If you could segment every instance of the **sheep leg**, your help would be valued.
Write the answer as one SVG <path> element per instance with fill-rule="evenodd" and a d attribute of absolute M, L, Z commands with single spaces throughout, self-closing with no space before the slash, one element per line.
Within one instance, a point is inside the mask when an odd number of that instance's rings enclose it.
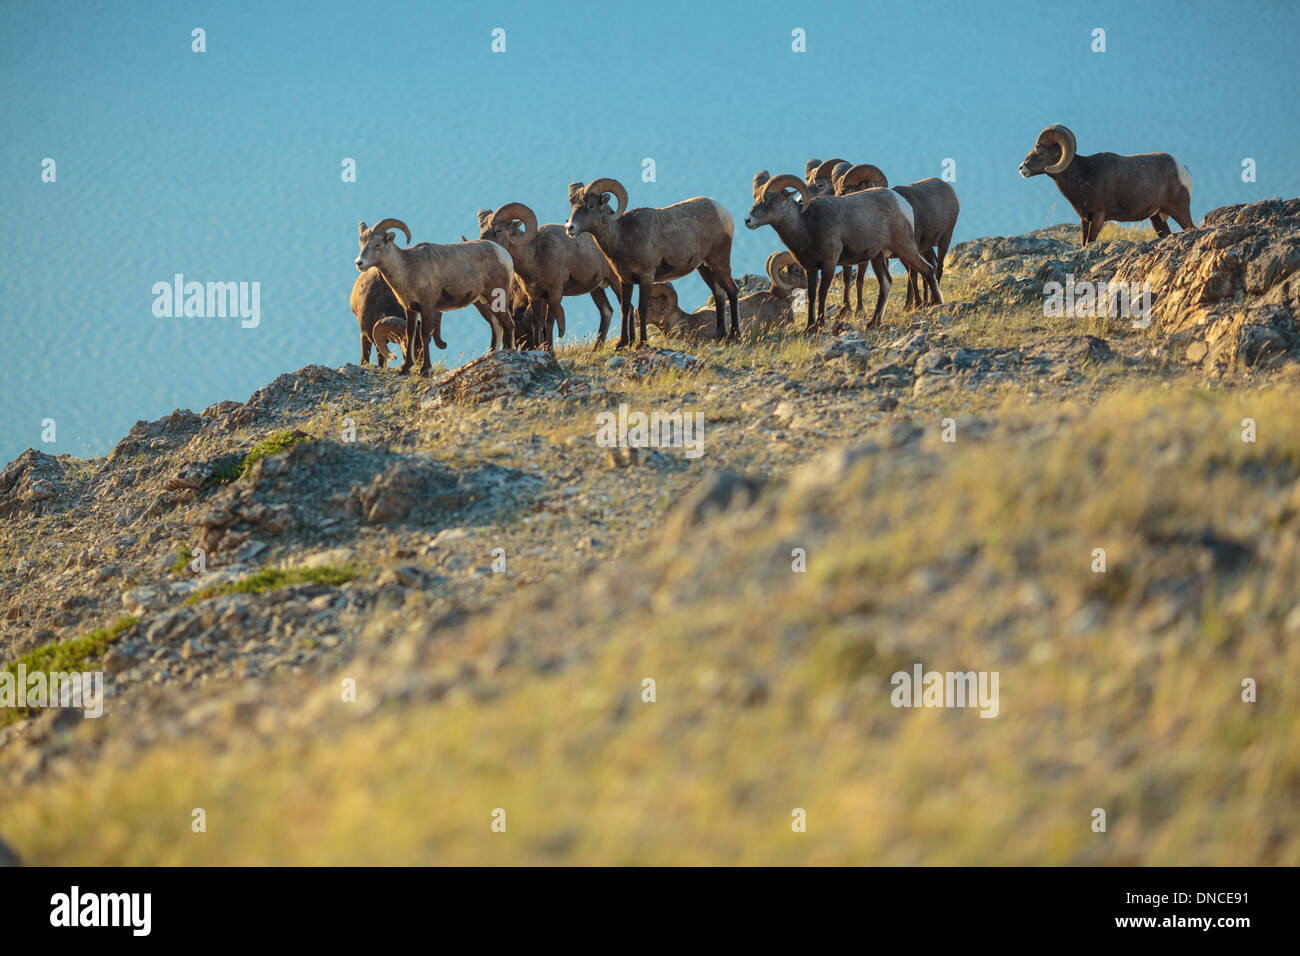
<path fill-rule="evenodd" d="M 547 351 L 554 351 L 555 334 L 558 328 L 559 337 L 563 337 L 565 326 L 565 315 L 562 304 L 562 297 L 558 297 L 553 303 L 548 303 L 548 308 L 546 322 L 546 328 L 545 347 Z"/>
<path fill-rule="evenodd" d="M 547 315 L 550 307 L 548 300 L 539 295 L 530 302 L 530 310 L 532 318 L 527 346 L 532 349 L 541 349 L 547 338 L 545 331 L 547 324 Z"/>
<path fill-rule="evenodd" d="M 846 265 L 842 268 L 841 277 L 843 296 L 843 308 L 846 312 L 850 311 L 850 288 L 852 283 L 853 265 Z"/>
<path fill-rule="evenodd" d="M 807 285 L 807 320 L 804 333 L 811 333 L 815 328 L 816 307 L 819 282 L 819 271 L 817 267 L 806 269 Z"/>
<path fill-rule="evenodd" d="M 707 265 L 701 264 L 696 270 L 706 284 L 715 300 L 716 330 L 716 337 L 718 341 L 723 341 L 727 333 L 727 327 L 723 291 L 715 275 Z"/>
<path fill-rule="evenodd" d="M 856 272 L 856 278 L 857 312 L 863 312 L 863 286 L 866 273 L 866 268 L 862 265 L 858 265 Z"/>
<path fill-rule="evenodd" d="M 591 291 L 590 295 L 597 308 L 600 317 L 599 330 L 596 342 L 596 348 L 600 348 L 604 342 L 613 312 L 608 300 L 604 286 Z M 560 331 L 560 337 L 564 336 L 564 328 L 561 324 Z"/>
<path fill-rule="evenodd" d="M 633 283 L 621 282 L 620 286 L 621 318 L 621 334 L 615 348 L 620 349 L 631 346 L 633 337 L 633 320 L 631 315 L 633 299 Z"/>
<path fill-rule="evenodd" d="M 1089 218 L 1085 223 L 1086 236 L 1084 244 L 1086 245 L 1097 240 L 1104 225 L 1105 219 L 1103 214 L 1098 213 Z"/>
<path fill-rule="evenodd" d="M 921 255 L 931 266 L 934 271 L 935 284 L 937 285 L 939 277 L 939 269 L 937 263 L 936 255 L 933 248 L 928 247 L 920 251 Z M 924 304 L 928 306 L 936 304 L 928 288 L 925 294 L 925 300 Z M 918 305 L 921 295 L 918 282 Z"/>
<path fill-rule="evenodd" d="M 871 265 L 878 282 L 878 297 L 869 326 L 873 326 L 882 320 L 892 283 L 886 257 L 882 252 L 871 259 Z"/>
<path fill-rule="evenodd" d="M 430 337 L 439 349 L 446 350 L 447 345 L 441 336 L 441 328 L 442 312 L 435 310 L 428 317 L 421 313 L 420 322 L 421 327 L 426 324 L 430 326 L 428 335 L 420 335 L 417 340 L 427 343 Z"/>
<path fill-rule="evenodd" d="M 905 310 L 910 310 L 920 305 L 920 301 L 917 278 L 914 270 L 908 269 L 906 285 Z"/>
<path fill-rule="evenodd" d="M 639 336 L 636 343 L 638 348 L 648 345 L 647 326 L 647 319 L 654 285 L 653 278 L 640 281 L 639 286 L 637 317 L 639 321 Z"/>
<path fill-rule="evenodd" d="M 941 282 L 943 274 L 945 261 L 951 240 L 951 232 L 941 238 L 936 250 L 935 268 L 936 276 L 936 282 Z"/>
<path fill-rule="evenodd" d="M 435 310 L 428 318 L 428 322 L 424 321 L 423 314 L 418 327 L 419 334 L 417 337 L 419 357 L 421 362 L 420 375 L 428 375 L 431 367 L 429 346 L 430 338 L 438 336 L 440 327 L 442 313 Z M 440 342 L 438 347 L 446 349 L 445 343 Z"/>
<path fill-rule="evenodd" d="M 740 330 L 738 286 L 732 276 L 728 275 L 728 284 L 725 288 L 732 315 L 732 327 L 730 337 L 735 340 L 739 338 Z"/>
<path fill-rule="evenodd" d="M 370 366 L 371 345 L 372 345 L 370 337 L 363 331 L 360 333 L 361 353 L 361 366 Z M 381 357 L 380 362 L 380 368 L 385 367 Z"/>
<path fill-rule="evenodd" d="M 406 327 L 405 331 L 404 360 L 402 365 L 399 369 L 399 374 L 408 374 L 413 364 L 414 347 L 413 346 L 416 332 L 419 310 L 418 303 L 407 306 L 405 311 Z"/>
<path fill-rule="evenodd" d="M 825 305 L 830 286 L 833 281 L 836 270 L 836 262 L 832 260 L 828 263 L 823 263 L 819 268 L 821 276 L 818 292 L 817 309 L 817 328 L 821 329 L 824 325 L 825 319 Z"/>
<path fill-rule="evenodd" d="M 900 258 L 909 270 L 916 270 L 925 280 L 934 298 L 934 304 L 942 304 L 942 298 L 935 277 L 935 271 L 928 260 L 918 251 L 914 249 L 900 254 Z"/>
<path fill-rule="evenodd" d="M 1166 221 L 1160 212 L 1156 212 L 1149 218 L 1156 232 L 1158 238 L 1162 238 L 1172 233 Z"/>
<path fill-rule="evenodd" d="M 477 301 L 472 304 L 489 325 L 491 332 L 491 337 L 488 352 L 490 353 L 501 348 L 504 338 L 504 331 L 498 324 L 498 319 L 485 303 Z"/>

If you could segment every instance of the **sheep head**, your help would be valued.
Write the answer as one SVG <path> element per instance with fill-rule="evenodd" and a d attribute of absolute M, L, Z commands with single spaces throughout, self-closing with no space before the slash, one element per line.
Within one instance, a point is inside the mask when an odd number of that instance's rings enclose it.
<path fill-rule="evenodd" d="M 766 263 L 766 271 L 771 281 L 773 293 L 786 297 L 795 289 L 806 284 L 806 274 L 790 251 L 784 250 L 770 254 Z"/>
<path fill-rule="evenodd" d="M 354 262 L 360 273 L 371 267 L 380 265 L 381 260 L 389 255 L 394 246 L 393 228 L 404 232 L 408 245 L 411 240 L 411 234 L 408 227 L 402 221 L 392 218 L 385 218 L 370 228 L 363 222 L 359 222 L 359 240 L 360 254 Z"/>
<path fill-rule="evenodd" d="M 832 173 L 836 166 L 846 164 L 845 160 L 836 158 L 820 163 L 816 168 L 805 174 L 805 182 L 810 192 L 813 197 L 831 194 L 833 190 L 833 184 Z"/>
<path fill-rule="evenodd" d="M 1055 124 L 1044 129 L 1040 134 L 1033 149 L 1022 162 L 1019 168 L 1021 175 L 1026 178 L 1045 173 L 1051 175 L 1057 174 L 1065 170 L 1073 160 L 1077 151 L 1076 139 L 1071 130 L 1061 124 Z"/>
<path fill-rule="evenodd" d="M 580 183 L 570 183 L 569 194 L 572 210 L 570 218 L 566 225 L 566 234 L 575 238 L 583 232 L 595 232 L 602 229 L 625 211 L 627 207 L 627 191 L 618 181 L 610 178 L 600 178 L 584 186 Z M 609 200 L 611 195 L 618 201 L 617 209 L 611 208 Z"/>
<path fill-rule="evenodd" d="M 651 292 L 651 299 L 647 316 L 647 323 L 655 326 L 666 338 L 671 336 L 674 323 L 679 311 L 677 294 L 674 287 L 669 283 L 654 283 Z"/>
<path fill-rule="evenodd" d="M 792 216 L 797 216 L 812 198 L 809 187 L 797 176 L 784 174 L 771 178 L 764 169 L 754 176 L 753 186 L 754 204 L 745 219 L 746 227 L 752 230 L 766 224 L 772 224 Z M 786 190 L 792 189 L 799 193 L 803 206 L 798 205 Z"/>
<path fill-rule="evenodd" d="M 532 241 L 537 234 L 537 222 L 535 214 L 527 205 L 517 202 L 502 205 L 494 213 L 483 209 L 479 213 L 480 238 L 490 240 L 508 249 L 511 244 L 524 244 Z M 522 225 L 522 231 L 514 227 L 516 221 Z"/>
<path fill-rule="evenodd" d="M 851 167 L 838 167 L 834 180 L 834 194 L 839 196 L 873 187 L 888 187 L 888 182 L 886 176 L 879 168 L 869 164 L 859 164 Z"/>

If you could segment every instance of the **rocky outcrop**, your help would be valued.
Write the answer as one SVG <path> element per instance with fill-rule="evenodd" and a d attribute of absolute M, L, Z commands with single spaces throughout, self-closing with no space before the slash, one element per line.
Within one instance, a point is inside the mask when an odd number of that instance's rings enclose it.
<path fill-rule="evenodd" d="M 551 352 L 502 350 L 490 353 L 466 364 L 435 381 L 424 404 L 428 408 L 460 404 L 478 404 L 522 395 L 541 382 L 560 377 L 564 374 Z"/>
<path fill-rule="evenodd" d="M 64 487 L 65 463 L 58 458 L 32 449 L 28 450 L 8 465 L 0 475 L 0 518 L 23 511 L 39 512 L 44 509 L 43 503 L 56 497 Z"/>
<path fill-rule="evenodd" d="M 1154 295 L 1152 316 L 1157 334 L 1168 339 L 1170 348 L 1193 365 L 1215 374 L 1242 368 L 1271 368 L 1290 358 L 1300 361 L 1300 282 L 1294 274 L 1300 269 L 1300 198 L 1296 199 L 1223 207 L 1210 212 L 1201 227 L 1121 252 L 1098 263 L 1092 271 L 1100 278 L 1109 275 L 1124 283 L 1150 282 Z"/>
<path fill-rule="evenodd" d="M 950 310 L 958 315 L 1043 303 L 1048 282 L 1112 282 L 1138 286 L 1148 282 L 1152 294 L 1151 333 L 1174 355 L 1209 374 L 1220 375 L 1234 370 L 1269 369 L 1288 361 L 1300 361 L 1300 285 L 1294 277 L 1300 266 L 1300 198 L 1221 207 L 1208 213 L 1199 227 L 1139 243 L 1116 240 L 1080 248 L 1061 226 L 1018 237 L 991 237 L 958 244 L 952 251 L 948 268 L 967 272 L 984 287 L 968 301 Z"/>

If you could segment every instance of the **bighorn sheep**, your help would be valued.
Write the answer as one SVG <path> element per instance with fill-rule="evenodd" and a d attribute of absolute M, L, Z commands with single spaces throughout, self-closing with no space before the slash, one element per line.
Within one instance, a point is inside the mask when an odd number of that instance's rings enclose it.
<path fill-rule="evenodd" d="M 841 168 L 847 169 L 849 165 L 845 160 L 837 158 L 825 161 L 809 159 L 805 167 L 805 182 L 812 197 L 834 194 L 834 183 L 835 171 Z M 850 304 L 849 290 L 854 278 L 854 265 L 848 264 L 842 268 L 843 308 L 848 311 Z M 862 310 L 862 287 L 865 276 L 865 270 L 858 267 L 856 280 L 858 300 L 858 311 Z"/>
<path fill-rule="evenodd" d="M 754 204 L 744 222 L 752 230 L 770 224 L 807 273 L 809 313 L 808 332 L 824 325 L 826 296 L 837 266 L 870 262 L 880 287 L 871 325 L 881 320 L 891 284 L 885 257 L 890 252 L 899 257 L 908 268 L 914 268 L 928 281 L 937 302 L 942 302 L 931 265 L 921 255 L 916 246 L 911 206 L 894 190 L 873 189 L 844 196 L 811 197 L 805 182 L 796 176 L 784 174 L 771 179 L 766 169 L 756 174 L 753 182 Z M 796 203 L 788 189 L 798 191 L 803 203 Z"/>
<path fill-rule="evenodd" d="M 403 360 L 405 355 L 406 333 L 406 323 L 399 307 L 399 314 L 386 316 L 375 322 L 372 328 L 372 340 L 375 347 L 380 368 L 385 368 L 388 360 L 395 358 L 387 347 L 391 344 L 397 344 Z"/>
<path fill-rule="evenodd" d="M 490 351 L 513 344 L 513 326 L 507 308 L 508 292 L 513 274 L 513 264 L 508 253 L 494 243 L 481 241 L 444 245 L 421 243 L 403 249 L 395 244 L 392 229 L 400 229 L 410 243 L 410 230 L 401 220 L 385 218 L 371 228 L 359 222 L 359 254 L 355 262 L 359 272 L 376 266 L 404 309 L 406 321 L 405 357 L 400 372 L 409 372 L 419 345 L 422 349 L 421 375 L 430 371 L 429 338 L 441 349 L 447 348 L 440 334 L 442 312 L 473 304 L 493 329 Z"/>
<path fill-rule="evenodd" d="M 768 290 L 755 292 L 740 298 L 739 307 L 742 333 L 766 331 L 793 322 L 793 291 L 806 282 L 803 271 L 788 250 L 770 254 L 765 269 L 771 281 Z M 702 340 L 715 322 L 715 308 L 706 306 L 690 314 L 680 309 L 675 288 L 669 283 L 656 283 L 652 291 L 650 323 L 656 326 L 665 337 L 692 340 Z"/>
<path fill-rule="evenodd" d="M 375 327 L 387 317 L 400 316 L 404 328 L 405 311 L 394 295 L 378 269 L 372 268 L 365 271 L 358 276 L 350 296 L 350 308 L 357 319 L 360 330 L 361 366 L 369 366 L 372 346 L 376 348 L 379 367 L 385 369 L 388 359 L 392 357 L 387 348 L 389 329 L 386 325 L 381 331 Z M 382 336 L 385 342 L 378 341 Z"/>
<path fill-rule="evenodd" d="M 647 322 L 653 283 L 681 277 L 695 269 L 715 296 L 718 340 L 727 335 L 723 296 L 729 302 L 732 318 L 730 337 L 739 337 L 738 288 L 729 268 L 734 230 L 733 218 L 719 202 L 699 196 L 667 207 L 627 209 L 627 192 L 617 180 L 602 177 L 584 186 L 581 182 L 570 183 L 569 194 L 572 211 L 565 229 L 572 238 L 588 232 L 613 269 L 620 283 L 619 295 L 622 308 L 622 329 L 618 347 L 630 346 L 637 339 L 642 346 L 647 342 Z M 633 287 L 638 287 L 639 341 L 631 314 Z M 618 210 L 610 209 L 609 196 L 617 198 Z"/>
<path fill-rule="evenodd" d="M 912 206 L 916 244 L 922 255 L 934 267 L 936 287 L 941 283 L 945 260 L 960 211 L 960 204 L 955 191 L 948 182 L 931 177 L 909 185 L 893 187 Z M 868 188 L 888 188 L 888 179 L 879 168 L 869 164 L 861 164 L 848 168 L 836 169 L 835 194 L 840 196 Z M 922 300 L 917 273 L 909 269 L 906 308 L 922 305 Z M 859 309 L 862 292 L 859 288 Z"/>
<path fill-rule="evenodd" d="M 524 203 L 512 202 L 495 210 L 479 210 L 478 217 L 481 238 L 496 242 L 510 253 L 517 276 L 523 281 L 532 310 L 532 332 L 529 341 L 553 350 L 553 331 L 557 322 L 561 338 L 565 331 L 565 316 L 561 301 L 564 296 L 589 294 L 601 315 L 596 348 L 603 344 L 613 312 L 605 288 L 617 288 L 617 279 L 610 265 L 590 234 L 571 238 L 563 225 L 550 224 L 539 227 L 534 212 Z M 517 221 L 522 229 L 513 227 Z"/>
<path fill-rule="evenodd" d="M 1165 217 L 1171 217 L 1185 230 L 1195 226 L 1190 211 L 1192 183 L 1187 167 L 1166 153 L 1122 155 L 1107 152 L 1078 156 L 1075 136 L 1067 127 L 1057 124 L 1046 128 L 1040 133 L 1033 149 L 1020 164 L 1019 171 L 1025 179 L 1040 174 L 1048 174 L 1080 217 L 1082 241 L 1084 246 L 1097 239 L 1105 221 L 1134 222 L 1149 218 L 1159 238 L 1171 234 Z"/>

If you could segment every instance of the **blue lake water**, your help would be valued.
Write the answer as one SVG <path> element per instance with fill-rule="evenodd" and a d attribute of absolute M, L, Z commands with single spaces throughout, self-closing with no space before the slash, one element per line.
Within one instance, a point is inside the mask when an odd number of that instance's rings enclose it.
<path fill-rule="evenodd" d="M 951 158 L 963 209 L 956 239 L 1015 233 L 1074 218 L 1049 179 L 1021 180 L 1016 167 L 1043 126 L 1060 121 L 1074 128 L 1081 151 L 1170 151 L 1192 170 L 1194 216 L 1218 205 L 1299 193 L 1296 42 L 1300 7 L 1293 3 L 803 3 L 394 3 L 371 5 L 325 3 L 6 4 L 0 15 L 0 115 L 4 232 L 0 462 L 31 446 L 53 453 L 102 454 L 136 421 L 249 394 L 279 374 L 313 362 L 335 366 L 358 359 L 357 327 L 348 307 L 358 220 L 403 218 L 420 242 L 476 237 L 476 210 L 516 200 L 531 204 L 543 223 L 567 218 L 567 183 L 610 175 L 625 182 L 633 205 L 664 205 L 698 194 L 719 199 L 738 221 L 733 270 L 757 273 L 779 241 L 771 229 L 744 230 L 754 171 L 801 172 L 809 156 L 874 162 L 897 184 L 939 174 Z M 260 282 L 260 325 L 245 329 L 237 318 L 157 318 L 152 288 L 179 273 L 194 281 Z M 470 308 L 443 320 L 450 365 L 483 352 L 489 330 Z M 569 337 L 592 334 L 596 308 L 584 297 L 569 301 Z M 677 283 L 685 306 L 704 300 L 703 284 L 692 277 Z M 192 52 L 193 29 L 205 30 L 206 53 Z M 1244 158 L 1255 160 L 1257 182 L 1242 182 Z M 356 160 L 356 183 L 342 181 L 343 160 Z M 55 421 L 55 442 L 41 442 L 46 419 Z M 1106 52 L 1092 51 L 1097 28 L 1105 30 Z M 46 158 L 54 160 L 55 182 L 41 181 Z M 806 35 L 806 52 L 793 52 L 795 29 Z M 497 28 L 504 30 L 505 52 L 491 50 Z M 641 179 L 646 158 L 654 160 L 655 181 Z"/>

